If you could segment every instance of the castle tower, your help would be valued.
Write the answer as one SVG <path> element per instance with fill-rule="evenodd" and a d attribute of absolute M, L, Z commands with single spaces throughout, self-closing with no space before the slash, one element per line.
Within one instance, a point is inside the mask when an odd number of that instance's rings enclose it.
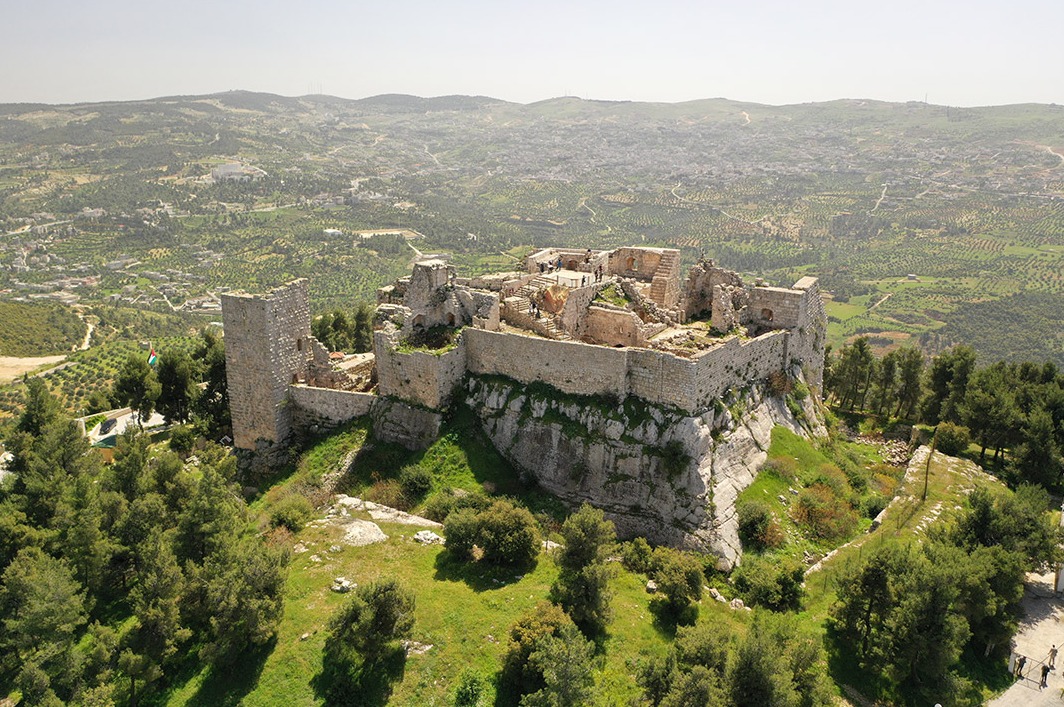
<path fill-rule="evenodd" d="M 275 289 L 266 295 L 222 294 L 222 306 L 225 337 L 226 368 L 235 446 L 239 449 L 263 451 L 287 439 L 291 426 L 291 412 L 285 404 L 288 386 L 301 376 L 311 355 L 308 339 L 310 335 L 310 313 L 307 280 L 301 279 Z"/>

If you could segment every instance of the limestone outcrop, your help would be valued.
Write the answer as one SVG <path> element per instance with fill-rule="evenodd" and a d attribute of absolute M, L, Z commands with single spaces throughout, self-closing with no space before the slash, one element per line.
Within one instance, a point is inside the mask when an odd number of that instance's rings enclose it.
<path fill-rule="evenodd" d="M 804 435 L 824 433 L 811 398 L 790 401 L 802 419 L 797 419 L 783 399 L 767 396 L 760 385 L 734 395 L 730 403 L 693 415 L 675 408 L 613 401 L 604 397 L 567 396 L 501 379 L 472 377 L 468 382 L 464 398 L 497 450 L 547 490 L 573 505 L 586 502 L 605 510 L 623 536 L 644 536 L 653 542 L 716 554 L 723 569 L 737 564 L 741 555 L 735 506 L 737 495 L 752 483 L 767 454 L 772 428 L 778 424 Z"/>

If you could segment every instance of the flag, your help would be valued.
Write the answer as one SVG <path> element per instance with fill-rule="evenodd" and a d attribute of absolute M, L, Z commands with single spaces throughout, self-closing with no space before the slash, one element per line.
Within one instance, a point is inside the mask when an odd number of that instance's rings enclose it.
<path fill-rule="evenodd" d="M 156 352 L 152 346 L 148 358 L 148 364 L 152 366 L 156 365 L 157 357 Z"/>

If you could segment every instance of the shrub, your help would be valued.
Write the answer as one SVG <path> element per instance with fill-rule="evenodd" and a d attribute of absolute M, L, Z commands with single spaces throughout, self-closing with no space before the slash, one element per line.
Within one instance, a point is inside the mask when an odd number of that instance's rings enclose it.
<path fill-rule="evenodd" d="M 886 507 L 889 502 L 888 498 L 877 494 L 873 494 L 862 499 L 860 506 L 861 512 L 863 516 L 872 519 L 879 515 Z"/>
<path fill-rule="evenodd" d="M 296 494 L 291 494 L 280 500 L 272 509 L 270 515 L 270 526 L 275 527 L 284 527 L 294 533 L 300 531 L 313 514 L 314 509 L 310 501 L 302 495 Z"/>
<path fill-rule="evenodd" d="M 637 537 L 621 545 L 621 557 L 623 566 L 631 572 L 642 573 L 649 573 L 651 569 L 653 550 L 644 537 Z"/>
<path fill-rule="evenodd" d="M 446 539 L 446 548 L 458 558 L 467 560 L 473 558 L 473 549 L 479 540 L 480 528 L 479 514 L 474 509 L 459 509 L 448 515 L 444 523 L 444 532 Z"/>
<path fill-rule="evenodd" d="M 763 467 L 763 471 L 775 472 L 781 479 L 788 481 L 793 481 L 797 479 L 799 468 L 798 462 L 792 457 L 777 457 L 768 460 Z"/>
<path fill-rule="evenodd" d="M 408 503 L 415 503 L 424 497 L 432 488 L 432 474 L 421 466 L 414 465 L 403 468 L 399 475 L 399 484 Z"/>
<path fill-rule="evenodd" d="M 384 645 L 408 636 L 414 624 L 415 595 L 404 589 L 393 579 L 386 579 L 359 587 L 354 595 L 330 620 L 330 635 L 326 642 L 342 643 L 371 657 Z"/>
<path fill-rule="evenodd" d="M 486 509 L 491 504 L 491 500 L 482 494 L 477 493 L 473 494 L 465 493 L 459 495 L 452 489 L 445 489 L 430 497 L 421 512 L 423 516 L 441 523 L 454 511 L 467 508 L 478 511 Z"/>
<path fill-rule="evenodd" d="M 533 515 L 526 509 L 517 507 L 506 501 L 498 500 L 485 510 L 479 512 L 469 508 L 456 510 L 447 517 L 444 528 L 448 548 L 460 559 L 473 559 L 473 546 L 479 547 L 483 554 L 481 559 L 492 564 L 507 565 L 520 565 L 530 563 L 538 554 L 540 547 L 539 533 Z"/>
<path fill-rule="evenodd" d="M 784 538 L 782 529 L 768 505 L 761 501 L 745 501 L 738 504 L 739 535 L 745 547 L 759 550 L 778 547 L 783 543 Z"/>
<path fill-rule="evenodd" d="M 818 483 L 829 487 L 834 494 L 841 497 L 847 496 L 851 489 L 847 476 L 839 467 L 831 463 L 824 463 L 819 466 L 813 480 L 814 484 Z"/>
<path fill-rule="evenodd" d="M 584 503 L 578 511 L 567 518 L 560 531 L 564 539 L 564 545 L 559 554 L 558 561 L 563 569 L 572 570 L 579 570 L 594 562 L 602 562 L 611 551 L 616 538 L 615 528 L 613 523 L 605 518 L 603 511 Z"/>
<path fill-rule="evenodd" d="M 564 626 L 573 626 L 572 620 L 559 606 L 542 601 L 531 611 L 516 622 L 510 629 L 510 640 L 503 662 L 500 684 L 507 694 L 520 695 L 531 693 L 541 689 L 545 684 L 542 674 L 531 661 L 531 656 L 543 639 L 557 635 Z"/>
<path fill-rule="evenodd" d="M 406 511 L 411 507 L 406 498 L 398 481 L 393 479 L 384 480 L 378 481 L 368 488 L 364 494 L 365 499 L 378 504 Z"/>
<path fill-rule="evenodd" d="M 467 671 L 462 674 L 455 692 L 455 707 L 478 707 L 481 703 L 486 691 L 486 681 L 480 675 Z"/>
<path fill-rule="evenodd" d="M 779 558 L 772 560 L 762 557 L 748 556 L 733 575 L 735 586 L 747 603 L 763 606 L 778 611 L 797 610 L 803 593 L 804 567 L 794 558 Z"/>
<path fill-rule="evenodd" d="M 169 441 L 170 449 L 186 458 L 192 451 L 198 438 L 196 431 L 190 425 L 177 425 L 171 431 Z"/>
<path fill-rule="evenodd" d="M 435 494 L 428 499 L 421 511 L 421 515 L 437 522 L 444 522 L 448 516 L 458 508 L 457 503 L 457 498 L 450 489 L 446 489 Z"/>
<path fill-rule="evenodd" d="M 659 547 L 653 551 L 652 575 L 669 608 L 675 616 L 679 616 L 693 602 L 700 599 L 703 579 L 702 564 L 691 555 L 671 548 Z"/>
<path fill-rule="evenodd" d="M 661 461 L 661 466 L 670 480 L 675 478 L 687 469 L 691 461 L 690 455 L 687 452 L 682 443 L 677 440 L 673 440 L 660 447 L 657 451 L 657 453 Z"/>
<path fill-rule="evenodd" d="M 947 422 L 940 422 L 936 430 L 936 448 L 943 453 L 949 455 L 954 456 L 966 450 L 970 443 L 970 432 L 968 428 Z"/>
<path fill-rule="evenodd" d="M 479 537 L 477 543 L 484 551 L 484 560 L 496 564 L 520 565 L 532 562 L 538 554 L 540 547 L 540 539 L 535 520 L 527 509 L 516 507 L 506 501 L 496 501 L 492 506 L 478 515 L 479 529 Z"/>
<path fill-rule="evenodd" d="M 770 372 L 766 380 L 767 391 L 771 397 L 782 397 L 790 393 L 793 389 L 793 382 L 790 376 L 785 372 L 781 370 Z"/>
<path fill-rule="evenodd" d="M 817 538 L 832 540 L 847 536 L 853 532 L 857 522 L 857 515 L 850 503 L 837 495 L 830 487 L 822 483 L 817 483 L 801 491 L 793 513 L 795 521 L 807 529 Z"/>

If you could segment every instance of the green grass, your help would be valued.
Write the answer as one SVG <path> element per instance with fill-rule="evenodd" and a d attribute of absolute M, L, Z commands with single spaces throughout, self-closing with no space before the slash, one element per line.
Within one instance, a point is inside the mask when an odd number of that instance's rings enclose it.
<path fill-rule="evenodd" d="M 263 655 L 252 656 L 239 680 L 224 682 L 205 669 L 168 693 L 163 705 L 318 705 L 324 703 L 312 684 L 319 671 L 329 619 L 345 599 L 329 589 L 335 576 L 344 576 L 360 585 L 391 576 L 416 594 L 416 621 L 411 640 L 434 646 L 424 655 L 408 657 L 401 679 L 395 683 L 389 705 L 448 705 L 458 675 L 469 668 L 490 679 L 500 670 L 510 625 L 547 597 L 558 568 L 548 556 L 542 554 L 533 569 L 520 573 L 452 562 L 440 546 L 424 546 L 411 541 L 416 528 L 382 523 L 381 528 L 390 537 L 386 542 L 361 548 L 339 546 L 343 530 L 332 525 L 307 528 L 296 537 L 308 550 L 293 556 L 286 588 L 285 612 L 276 641 Z M 615 618 L 610 627 L 596 676 L 603 704 L 624 705 L 640 693 L 633 676 L 638 662 L 667 650 L 667 633 L 655 625 L 644 577 L 620 569 L 613 581 Z M 708 598 L 702 605 L 703 619 L 741 621 Z"/>
<path fill-rule="evenodd" d="M 168 705 L 278 705 L 282 707 L 324 704 L 314 685 L 320 671 L 328 621 L 345 599 L 329 589 L 335 577 L 344 576 L 359 584 L 391 576 L 416 594 L 416 623 L 411 639 L 434 647 L 425 654 L 407 658 L 400 678 L 393 685 L 389 705 L 449 705 L 454 686 L 463 671 L 472 670 L 492 681 L 498 672 L 507 646 L 509 626 L 547 597 L 558 570 L 552 558 L 542 553 L 532 569 L 514 570 L 453 561 L 442 547 L 420 545 L 411 539 L 417 527 L 380 523 L 389 540 L 359 549 L 342 544 L 342 528 L 331 525 L 310 525 L 284 542 L 302 544 L 307 551 L 293 554 L 286 586 L 285 613 L 274 643 L 249 655 L 225 674 L 213 674 L 209 668 L 179 676 L 158 703 Z M 442 436 L 424 452 L 413 452 L 372 441 L 367 420 L 355 421 L 329 436 L 309 442 L 297 463 L 251 506 L 261 517 L 275 500 L 309 486 L 353 453 L 355 461 L 342 484 L 351 494 L 363 491 L 377 479 L 394 477 L 406 464 L 419 464 L 433 472 L 435 489 L 489 490 L 518 497 L 530 507 L 563 516 L 565 507 L 542 492 L 522 485 L 514 469 L 482 438 L 469 411 L 460 410 L 446 422 Z M 651 608 L 652 596 L 645 591 L 646 576 L 625 571 L 619 564 L 612 582 L 614 618 L 600 646 L 595 671 L 597 704 L 625 706 L 642 693 L 634 679 L 640 663 L 668 651 L 674 629 L 660 624 Z M 741 632 L 748 617 L 705 596 L 700 609 L 700 620 L 724 622 Z"/>
<path fill-rule="evenodd" d="M 841 320 L 847 320 L 865 312 L 868 308 L 849 302 L 839 302 L 832 300 L 825 302 L 825 306 L 828 316 Z"/>
<path fill-rule="evenodd" d="M 873 532 L 859 537 L 824 563 L 822 570 L 808 577 L 806 611 L 818 621 L 826 619 L 830 605 L 835 601 L 834 579 L 861 560 L 863 556 L 878 547 L 891 543 L 907 544 L 920 542 L 925 533 L 917 527 L 937 508 L 947 515 L 957 506 L 963 507 L 968 494 L 977 486 L 987 487 L 997 492 L 1007 492 L 1006 487 L 994 478 L 974 470 L 976 465 L 964 460 L 958 460 L 936 453 L 930 465 L 927 477 L 927 498 L 923 500 L 924 478 L 923 469 L 905 477 L 897 492 L 897 499 L 887 511 L 882 525 Z"/>

